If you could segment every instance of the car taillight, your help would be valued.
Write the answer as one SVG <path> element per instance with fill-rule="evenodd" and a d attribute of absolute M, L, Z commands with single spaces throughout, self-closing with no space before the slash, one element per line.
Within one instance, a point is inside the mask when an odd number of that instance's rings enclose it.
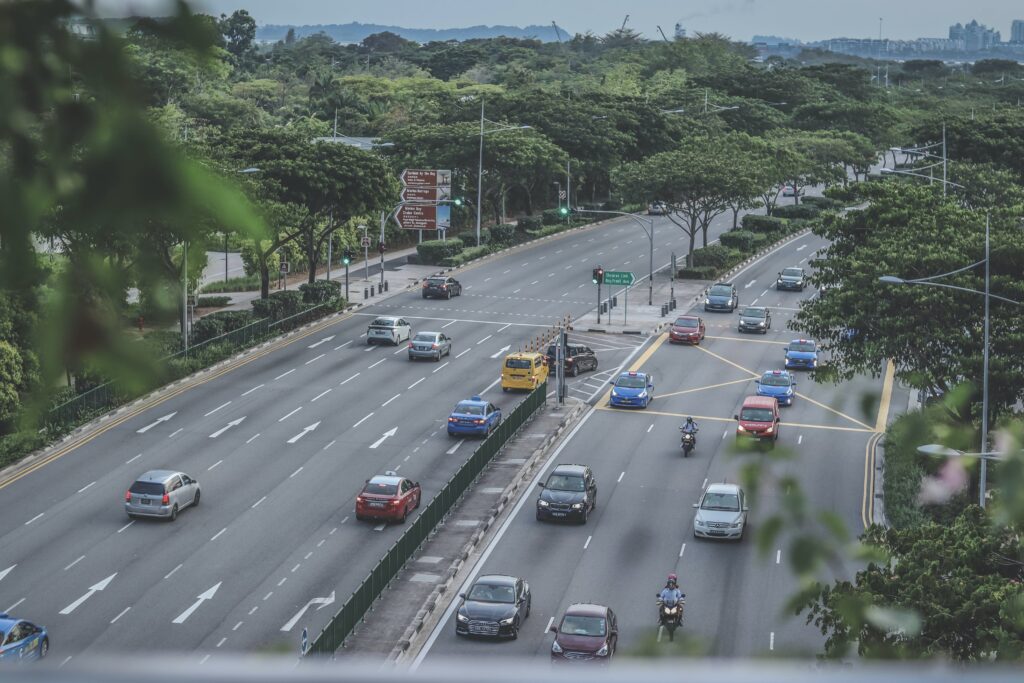
<path fill-rule="evenodd" d="M 125 502 L 131 502 L 131 494 L 130 490 L 127 490 L 125 494 Z"/>
<path fill-rule="evenodd" d="M 162 497 L 161 501 L 163 505 L 168 505 L 170 502 L 168 493 L 164 493 Z"/>
<path fill-rule="evenodd" d="M 436 343 L 433 343 L 432 345 L 432 349 L 438 349 L 439 347 L 440 346 Z"/>
<path fill-rule="evenodd" d="M 413 345 L 410 340 L 410 342 L 408 344 L 408 348 L 411 349 L 413 348 Z"/>

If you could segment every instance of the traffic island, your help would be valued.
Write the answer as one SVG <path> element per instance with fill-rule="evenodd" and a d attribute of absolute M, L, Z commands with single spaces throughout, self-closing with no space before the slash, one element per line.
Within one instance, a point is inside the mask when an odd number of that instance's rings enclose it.
<path fill-rule="evenodd" d="M 358 627 L 335 654 L 335 658 L 367 658 L 395 662 L 415 656 L 441 617 L 455 590 L 461 585 L 477 560 L 480 553 L 509 514 L 531 479 L 552 450 L 583 416 L 586 403 L 569 397 L 564 406 L 549 404 L 538 410 L 532 419 L 487 466 L 473 486 L 397 575 Z"/>

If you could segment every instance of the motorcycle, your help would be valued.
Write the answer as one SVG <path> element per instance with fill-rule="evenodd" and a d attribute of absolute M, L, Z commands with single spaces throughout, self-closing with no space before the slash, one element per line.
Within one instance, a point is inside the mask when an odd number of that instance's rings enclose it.
<path fill-rule="evenodd" d="M 680 600 L 672 606 L 668 605 L 663 601 L 659 599 L 657 602 L 659 609 L 659 623 L 668 633 L 670 641 L 674 640 L 674 631 L 678 628 L 682 626 L 684 600 Z"/>
<path fill-rule="evenodd" d="M 691 451 L 695 448 L 696 442 L 696 432 L 684 431 L 681 438 L 681 446 L 683 450 L 684 457 L 688 457 Z"/>

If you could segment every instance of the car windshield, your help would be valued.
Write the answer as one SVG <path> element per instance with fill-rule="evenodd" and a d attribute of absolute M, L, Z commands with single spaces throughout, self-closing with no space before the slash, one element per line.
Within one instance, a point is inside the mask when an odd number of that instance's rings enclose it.
<path fill-rule="evenodd" d="M 456 406 L 455 412 L 461 414 L 479 416 L 481 416 L 485 414 L 484 406 L 466 402 L 462 402 Z"/>
<path fill-rule="evenodd" d="M 469 600 L 481 602 L 504 603 L 510 604 L 515 602 L 515 593 L 513 587 L 503 585 L 475 584 L 466 598 Z"/>
<path fill-rule="evenodd" d="M 582 616 L 566 615 L 563 619 L 558 632 L 568 635 L 573 635 L 602 637 L 606 635 L 606 628 L 605 619 L 601 617 Z"/>
<path fill-rule="evenodd" d="M 782 273 L 783 276 L 795 277 L 799 277 L 803 275 L 802 269 L 798 268 L 785 268 Z"/>
<path fill-rule="evenodd" d="M 437 341 L 438 333 L 426 333 L 422 332 L 416 334 L 413 341 L 429 342 L 433 342 Z"/>
<path fill-rule="evenodd" d="M 772 422 L 772 411 L 767 408 L 744 408 L 740 414 L 740 419 L 744 421 L 759 422 Z"/>
<path fill-rule="evenodd" d="M 790 379 L 787 375 L 767 373 L 761 378 L 761 385 L 785 387 L 790 385 Z"/>
<path fill-rule="evenodd" d="M 511 358 L 506 360 L 505 367 L 513 369 L 531 369 L 531 361 L 527 359 L 515 358 Z"/>
<path fill-rule="evenodd" d="M 427 280 L 427 283 L 432 286 L 440 286 L 446 284 L 446 280 L 442 278 L 433 278 Z"/>
<path fill-rule="evenodd" d="M 725 285 L 715 285 L 710 289 L 709 294 L 711 296 L 731 296 L 732 292 L 732 287 Z"/>
<path fill-rule="evenodd" d="M 789 346 L 789 351 L 806 352 L 815 352 L 815 346 L 814 342 L 792 342 Z"/>
<path fill-rule="evenodd" d="M 731 511 L 740 511 L 738 495 L 733 493 L 726 493 L 709 492 L 705 496 L 700 509 L 708 510 Z"/>
<path fill-rule="evenodd" d="M 382 318 L 378 318 L 373 321 L 372 326 L 383 327 L 393 327 L 396 325 L 396 321 L 394 319 Z"/>
<path fill-rule="evenodd" d="M 398 490 L 398 485 L 394 483 L 371 482 L 373 481 L 367 483 L 364 489 L 364 493 L 378 495 L 395 495 Z"/>
<path fill-rule="evenodd" d="M 620 377 L 616 382 L 616 387 L 631 388 L 645 388 L 645 382 L 644 378 L 635 376 L 628 376 L 626 377 Z"/>
<path fill-rule="evenodd" d="M 545 488 L 552 490 L 575 492 L 585 492 L 584 478 L 580 476 L 553 474 L 549 478 Z"/>
<path fill-rule="evenodd" d="M 766 314 L 766 310 L 762 308 L 753 308 L 749 307 L 744 309 L 741 315 L 744 317 L 759 318 L 765 318 Z"/>
<path fill-rule="evenodd" d="M 162 483 L 141 481 L 136 481 L 131 485 L 130 490 L 131 493 L 150 495 L 163 495 L 164 491 L 164 486 Z"/>
<path fill-rule="evenodd" d="M 683 328 L 696 328 L 698 324 L 696 319 L 690 318 L 680 318 L 675 321 L 675 326 Z"/>

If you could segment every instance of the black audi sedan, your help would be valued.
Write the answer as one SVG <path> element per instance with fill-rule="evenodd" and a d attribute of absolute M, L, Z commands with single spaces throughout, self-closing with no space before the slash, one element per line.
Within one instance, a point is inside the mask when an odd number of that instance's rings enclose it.
<path fill-rule="evenodd" d="M 529 616 L 531 608 L 531 596 L 529 586 L 526 581 L 521 578 L 503 575 L 486 575 L 477 579 L 468 592 L 459 594 L 462 601 L 456 615 L 456 634 L 462 636 L 479 636 L 516 639 L 523 621 Z"/>

